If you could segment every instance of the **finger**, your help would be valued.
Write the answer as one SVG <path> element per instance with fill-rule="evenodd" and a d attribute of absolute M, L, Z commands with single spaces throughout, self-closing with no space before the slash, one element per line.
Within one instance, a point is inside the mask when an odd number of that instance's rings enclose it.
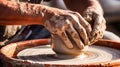
<path fill-rule="evenodd" d="M 91 13 L 86 12 L 83 14 L 83 18 L 87 21 L 89 22 L 92 21 L 92 13 L 90 12 Z"/>
<path fill-rule="evenodd" d="M 82 17 L 81 15 L 77 13 L 76 15 L 79 17 L 79 21 L 81 25 L 85 28 L 88 35 L 89 38 L 91 36 L 90 32 L 91 34 L 92 29 L 91 25 L 83 18 Z"/>
<path fill-rule="evenodd" d="M 75 28 L 79 34 L 79 35 L 82 39 L 83 40 L 85 45 L 89 45 L 90 43 L 88 42 L 90 42 L 86 31 L 83 26 L 77 23 L 76 22 L 74 26 Z"/>
<path fill-rule="evenodd" d="M 100 31 L 97 33 L 93 36 L 92 35 L 91 44 L 92 44 L 99 40 L 102 36 L 101 32 Z"/>
<path fill-rule="evenodd" d="M 73 48 L 73 45 L 65 32 L 62 32 L 57 35 L 62 39 L 64 43 L 67 48 Z"/>
<path fill-rule="evenodd" d="M 73 44 L 76 44 L 78 48 L 83 49 L 84 48 L 84 45 L 78 34 L 79 35 L 77 32 L 73 27 L 74 27 L 69 24 L 68 26 L 66 27 L 66 31 L 68 33 L 70 40 L 73 40 L 74 42 L 71 41 Z M 74 43 L 74 42 L 76 42 Z"/>
<path fill-rule="evenodd" d="M 90 33 L 91 33 L 91 26 L 89 26 L 89 23 L 87 23 L 86 21 L 79 21 L 84 19 L 80 19 L 80 15 L 79 14 L 76 14 L 78 19 L 75 20 L 75 19 L 71 20 L 73 23 L 74 24 L 74 27 L 77 31 L 79 33 L 79 36 L 82 38 L 83 41 L 83 40 L 85 45 L 89 45 L 89 43 L 90 41 L 89 41 L 89 38 L 90 38 Z M 83 26 L 82 26 L 82 23 L 83 23 Z M 72 16 L 72 17 L 75 18 Z M 88 24 L 88 27 L 87 24 Z M 88 28 L 88 29 L 85 28 Z M 77 21 L 77 20 L 79 20 Z M 76 17 L 75 17 L 76 18 Z M 84 22 L 85 22 L 85 23 Z M 81 23 L 81 24 L 80 23 Z M 88 30 L 89 29 L 89 30 Z"/>
<path fill-rule="evenodd" d="M 100 28 L 102 23 L 102 19 L 104 19 L 100 16 L 95 17 L 97 18 L 93 18 L 95 19 L 94 24 L 93 31 L 92 29 L 92 34 L 91 35 L 93 36 L 101 30 L 101 28 Z"/>
<path fill-rule="evenodd" d="M 99 39 L 103 37 L 103 34 L 106 28 L 106 22 L 104 18 L 100 20 L 102 20 L 102 21 L 100 25 L 100 31 L 96 33 L 95 34 L 92 39 L 91 42 L 93 42 L 93 43 Z"/>
<path fill-rule="evenodd" d="M 103 37 L 103 34 L 99 33 L 96 33 L 96 35 L 94 35 L 92 40 L 91 41 L 92 45 L 94 43 Z"/>

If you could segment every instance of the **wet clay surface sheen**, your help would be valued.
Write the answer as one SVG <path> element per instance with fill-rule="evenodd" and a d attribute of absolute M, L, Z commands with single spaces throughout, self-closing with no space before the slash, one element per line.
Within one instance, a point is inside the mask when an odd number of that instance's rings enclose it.
<path fill-rule="evenodd" d="M 61 55 L 55 54 L 50 47 L 51 46 L 44 46 L 49 44 L 47 43 L 50 43 L 50 39 L 40 39 L 36 40 L 32 40 L 20 42 L 12 43 L 7 45 L 2 48 L 1 47 L 0 58 L 2 59 L 3 65 L 6 65 L 6 67 L 69 67 L 67 66 L 72 67 L 119 67 L 120 65 L 120 43 L 115 41 L 107 40 L 104 39 L 100 40 L 94 44 L 94 46 L 89 47 L 90 50 L 80 54 L 80 55 L 75 57 L 68 55 Z M 79 62 L 84 61 L 81 63 Z M 23 52 L 26 51 L 28 52 L 24 52 L 26 53 Z M 99 50 L 98 48 L 99 45 Z M 30 50 L 28 51 L 26 50 Z M 20 55 L 21 54 L 23 55 Z"/>
<path fill-rule="evenodd" d="M 84 50 L 81 54 L 75 57 L 68 55 L 59 55 L 55 54 L 55 52 L 48 46 L 37 46 L 39 47 L 35 47 L 27 49 L 26 49 L 18 53 L 18 55 L 17 55 L 19 59 L 28 60 L 35 63 L 42 63 L 57 64 L 84 64 L 88 63 L 86 64 L 90 63 L 101 62 L 113 60 L 120 58 L 120 51 L 115 49 L 110 48 L 101 46 L 91 46 L 87 48 L 89 49 Z"/>

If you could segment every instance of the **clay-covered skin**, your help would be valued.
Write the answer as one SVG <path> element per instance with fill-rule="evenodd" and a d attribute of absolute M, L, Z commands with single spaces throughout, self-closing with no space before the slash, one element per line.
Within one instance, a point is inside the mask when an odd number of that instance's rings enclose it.
<path fill-rule="evenodd" d="M 20 2 L 16 2 L 6 1 L 0 0 L 0 14 L 1 12 L 0 18 L 1 22 L 0 20 L 0 25 L 26 25 L 37 24 L 41 24 L 42 26 L 43 20 L 44 20 L 42 16 L 43 16 L 41 10 L 42 10 L 45 8 L 40 5 L 36 5 Z"/>
<path fill-rule="evenodd" d="M 1 12 L 0 19 L 1 20 L 0 23 L 2 25 L 9 25 L 7 24 L 16 25 L 16 24 L 27 25 L 36 24 L 43 25 L 51 32 L 52 36 L 52 43 L 56 45 L 58 45 L 60 44 L 55 41 L 61 41 L 59 42 L 63 44 L 59 46 L 65 46 L 65 49 L 69 49 L 69 52 L 74 52 L 76 51 L 71 51 L 71 49 L 76 49 L 77 47 L 78 51 L 83 50 L 85 46 L 90 45 L 92 44 L 89 39 L 91 38 L 89 37 L 91 33 L 92 29 L 90 25 L 79 13 L 71 11 L 58 9 L 56 8 L 48 7 L 43 5 L 33 4 L 17 2 L 4 1 L 0 1 L 0 14 Z M 98 38 L 93 40 L 94 41 L 96 41 L 101 35 L 97 34 Z M 64 50 L 60 49 L 59 51 L 62 51 L 64 54 Z M 58 47 L 54 47 L 53 45 L 53 48 L 60 48 Z M 60 38 L 60 40 L 56 39 L 55 38 Z M 55 51 L 57 51 L 56 49 Z M 57 37 L 56 36 L 57 34 Z"/>
<path fill-rule="evenodd" d="M 84 48 L 84 45 L 88 45 L 90 44 L 89 41 L 88 35 L 91 31 L 91 27 L 89 23 L 83 19 L 81 15 L 79 13 L 71 11 L 58 9 L 56 8 L 48 7 L 43 5 L 33 4 L 18 2 L 4 1 L 0 1 L 0 6 L 1 11 L 0 12 L 3 14 L 0 17 L 1 21 L 0 22 L 1 25 L 5 25 L 9 24 L 14 25 L 19 24 L 23 25 L 38 24 L 44 25 L 51 33 L 52 34 L 57 34 L 64 42 L 66 46 L 66 47 L 71 48 L 73 48 L 73 44 L 72 41 L 74 41 L 77 46 L 80 50 Z M 12 19 L 14 22 L 14 23 L 11 21 Z"/>
<path fill-rule="evenodd" d="M 52 42 L 54 46 L 53 47 L 54 51 L 66 54 L 73 54 L 78 53 L 78 55 L 81 51 L 80 50 L 84 49 L 86 45 L 91 45 L 103 37 L 103 34 L 106 28 L 106 22 L 103 16 L 103 12 L 101 7 L 99 3 L 97 2 L 99 1 L 91 0 L 83 0 L 73 1 L 75 2 L 73 6 L 72 4 L 73 0 L 64 0 L 66 3 L 67 1 L 66 6 L 70 9 L 74 11 L 76 11 L 80 13 L 81 15 L 77 14 L 79 13 L 73 12 L 67 12 L 67 10 L 65 14 L 60 13 L 58 14 L 53 14 L 55 15 L 51 18 L 53 19 L 47 20 L 47 24 L 48 23 L 52 21 L 53 23 L 53 24 L 50 24 L 52 25 L 48 24 L 49 29 L 51 29 L 53 34 L 52 36 L 53 42 Z M 70 48 L 67 48 L 64 46 L 68 46 Z M 62 23 L 67 25 L 63 26 Z M 81 3 L 83 5 L 80 5 L 80 1 Z M 59 19 L 57 16 L 57 15 L 60 17 Z M 57 23 L 59 23 L 60 22 L 59 26 Z M 56 20 L 57 21 L 54 21 L 52 20 Z M 54 24 L 55 23 L 57 24 L 54 25 Z M 73 49 L 68 49 L 71 48 Z M 79 5 L 79 9 L 78 7 Z M 65 20 L 64 18 L 65 16 Z M 81 9 L 82 8 L 84 9 Z M 67 21 L 67 24 L 66 23 Z M 70 23 L 71 22 L 73 23 Z M 59 29 L 56 29 L 57 28 Z M 81 49 L 78 49 L 79 48 Z"/>
<path fill-rule="evenodd" d="M 93 43 L 97 41 L 104 36 L 103 35 L 103 34 L 106 28 L 106 23 L 105 19 L 103 15 L 104 13 L 102 8 L 98 0 L 75 0 L 77 1 L 71 0 L 64 0 L 65 4 L 67 8 L 73 11 L 79 12 L 85 20 L 89 22 L 92 27 L 92 31 L 89 37 L 90 38 L 90 42 Z"/>
<path fill-rule="evenodd" d="M 91 37 L 92 36 L 91 38 L 90 36 L 90 42 L 93 43 L 97 41 L 104 36 L 103 35 L 103 34 L 106 29 L 106 22 L 105 17 L 104 19 L 102 12 L 100 15 L 100 11 L 99 11 L 92 7 L 88 7 L 85 11 L 84 9 L 83 15 L 84 19 L 88 21 L 88 23 L 89 21 L 92 27 Z"/>
<path fill-rule="evenodd" d="M 90 43 L 88 35 L 91 31 L 91 27 L 89 23 L 83 19 L 81 15 L 79 13 L 65 10 L 58 10 L 57 13 L 52 13 L 54 14 L 50 17 L 47 18 L 50 18 L 45 21 L 45 26 L 52 34 L 52 39 L 56 38 L 53 36 L 56 35 L 61 38 L 61 39 L 64 43 L 64 45 L 68 48 L 74 48 L 73 45 L 73 44 L 77 46 L 79 49 L 79 50 L 83 49 L 85 45 L 90 45 Z M 52 41 L 53 43 L 55 42 L 53 41 Z"/>

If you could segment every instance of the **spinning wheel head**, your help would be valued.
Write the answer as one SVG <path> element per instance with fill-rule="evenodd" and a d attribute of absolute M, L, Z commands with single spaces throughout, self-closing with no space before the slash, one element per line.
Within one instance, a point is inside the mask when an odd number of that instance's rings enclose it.
<path fill-rule="evenodd" d="M 120 58 L 120 51 L 118 50 L 117 50 L 110 48 L 98 46 L 91 46 L 87 48 L 90 50 L 85 50 L 84 52 L 77 56 L 67 55 L 59 54 L 59 55 L 54 52 L 51 48 L 47 46 L 48 47 L 44 47 L 38 46 L 40 47 L 37 47 L 26 49 L 18 53 L 18 58 L 26 60 L 30 60 L 32 62 L 37 63 L 41 63 L 56 64 L 69 64 L 67 65 L 72 64 L 77 64 L 75 65 L 80 64 L 87 64 L 97 62 L 103 62 L 113 60 Z"/>

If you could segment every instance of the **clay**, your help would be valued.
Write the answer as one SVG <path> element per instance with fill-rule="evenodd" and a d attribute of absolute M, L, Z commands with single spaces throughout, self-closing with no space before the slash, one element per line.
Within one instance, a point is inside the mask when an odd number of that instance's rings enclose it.
<path fill-rule="evenodd" d="M 73 44 L 70 42 L 72 42 L 71 39 L 76 43 L 77 47 L 79 47 L 80 50 L 84 48 L 84 45 L 89 45 L 90 41 L 89 43 L 89 38 L 87 34 L 89 33 L 90 35 L 91 31 L 91 27 L 89 23 L 85 21 L 81 15 L 79 13 L 67 10 L 64 10 L 50 7 L 42 5 L 26 3 L 18 2 L 4 1 L 0 1 L 0 14 L 1 12 L 0 18 L 1 22 L 0 20 L 0 25 L 30 25 L 34 24 L 41 25 L 45 26 L 51 34 L 57 34 L 60 38 L 61 36 L 61 40 L 63 40 L 65 44 L 63 45 L 65 45 L 69 48 L 73 48 Z M 71 38 L 67 37 L 70 36 Z"/>
<path fill-rule="evenodd" d="M 103 62 L 113 60 L 120 58 L 120 51 L 118 50 L 116 50 L 114 49 L 101 46 L 91 46 L 87 48 L 89 49 L 84 50 L 81 54 L 75 57 L 70 55 L 61 54 L 57 55 L 58 54 L 54 53 L 50 47 L 51 46 L 39 46 L 37 47 L 26 49 L 18 53 L 18 55 L 17 55 L 19 59 L 28 60 L 35 63 L 41 63 L 56 64 L 69 64 L 67 65 L 72 64 L 77 64 L 75 65 L 80 64 L 86 64 L 98 62 Z"/>
<path fill-rule="evenodd" d="M 85 45 L 90 45 L 91 43 L 89 42 L 89 38 L 87 33 L 90 33 L 91 32 L 91 28 L 88 22 L 87 22 L 83 19 L 81 15 L 76 12 L 68 11 L 61 11 L 58 13 L 54 13 L 50 18 L 46 20 L 45 25 L 46 28 L 50 31 L 52 35 L 53 42 L 54 44 L 54 39 L 56 42 L 56 37 L 61 39 L 61 41 L 63 41 L 65 46 L 68 48 L 73 48 L 71 49 L 75 48 L 73 46 L 73 42 L 75 43 L 74 45 L 76 45 L 80 50 L 84 48 Z"/>
<path fill-rule="evenodd" d="M 5 66 L 6 64 L 6 67 L 67 67 L 65 66 L 69 67 L 67 66 L 72 67 L 119 67 L 120 65 L 120 58 L 113 59 L 108 61 L 98 62 L 96 61 L 95 63 L 95 59 L 93 63 L 92 62 L 90 63 L 80 64 L 76 64 L 72 63 L 74 64 L 68 64 L 70 63 L 67 64 L 63 63 L 65 64 L 60 63 L 62 64 L 58 64 L 50 63 L 51 64 L 47 63 L 38 63 L 28 60 L 22 60 L 17 58 L 17 54 L 21 51 L 27 48 L 38 46 L 46 45 L 46 44 L 50 43 L 50 40 L 48 39 L 42 39 L 37 40 L 33 40 L 20 42 L 14 43 L 8 44 L 10 45 L 4 46 L 5 47 L 1 48 L 0 57 L 2 60 Z M 120 50 L 120 43 L 118 42 L 113 41 L 109 40 L 100 40 L 93 45 L 102 46 L 104 46 L 101 48 L 105 47 L 108 47 L 114 49 L 112 50 L 116 49 Z M 82 56 L 83 59 L 86 58 L 86 54 L 83 54 Z M 60 60 L 64 60 L 64 61 L 68 59 L 58 59 Z M 102 59 L 106 59 L 104 57 L 108 57 L 106 56 L 105 55 Z M 116 56 L 112 56 L 114 57 L 118 57 L 118 55 L 114 55 Z M 48 55 L 45 57 L 48 58 Z M 94 48 L 96 48 L 95 46 Z M 44 53 L 46 53 L 45 51 Z M 118 52 L 117 54 L 119 54 Z M 100 55 L 102 55 L 101 53 Z M 33 57 L 32 55 L 31 57 Z M 54 55 L 53 57 L 55 57 Z M 60 56 L 59 58 L 61 58 Z"/>
<path fill-rule="evenodd" d="M 74 47 L 72 48 L 67 48 L 63 40 L 61 40 L 61 38 L 56 35 L 55 34 L 53 40 L 52 44 L 52 48 L 55 53 L 59 54 L 63 54 L 76 56 L 80 54 L 81 54 L 82 50 L 85 50 L 85 46 L 84 49 L 81 50 L 81 48 L 80 50 L 78 46 L 77 48 L 77 46 L 74 42 L 72 46 Z M 68 43 L 67 42 L 67 44 L 68 44 Z"/>
<path fill-rule="evenodd" d="M 77 46 L 80 50 L 84 49 L 86 45 L 90 45 L 94 42 L 95 42 L 102 37 L 103 33 L 100 32 L 103 32 L 103 28 L 102 31 L 99 27 L 100 24 L 96 23 L 96 24 L 99 24 L 95 26 L 95 30 L 98 29 L 97 31 L 97 35 L 93 36 L 90 35 L 92 31 L 92 29 L 91 25 L 87 22 L 85 20 L 78 12 L 74 12 L 72 11 L 59 9 L 46 6 L 42 5 L 26 3 L 18 2 L 4 1 L 0 1 L 0 14 L 1 12 L 0 19 L 1 20 L 0 23 L 2 25 L 30 25 L 34 24 L 46 26 L 44 27 L 47 28 L 53 36 L 54 38 L 54 34 L 56 34 L 64 41 L 64 45 L 69 48 L 74 48 L 74 45 L 78 45 Z M 72 39 L 75 43 L 73 46 Z M 104 22 L 102 26 L 104 29 Z M 93 39 L 90 42 L 90 40 L 92 37 Z"/>

